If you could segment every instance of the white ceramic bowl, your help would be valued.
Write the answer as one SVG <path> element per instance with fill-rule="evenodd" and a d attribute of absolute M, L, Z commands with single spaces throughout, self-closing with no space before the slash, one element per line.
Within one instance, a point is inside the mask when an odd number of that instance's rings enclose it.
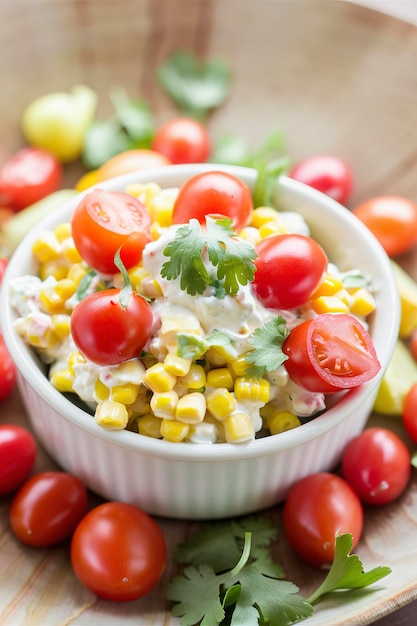
<path fill-rule="evenodd" d="M 390 359 L 398 333 L 400 310 L 396 287 L 389 260 L 378 243 L 363 225 L 347 210 L 326 196 L 290 179 L 281 177 L 275 197 L 280 208 L 301 213 L 309 224 L 312 235 L 325 249 L 330 259 L 342 270 L 357 267 L 370 275 L 376 290 L 377 309 L 371 320 L 371 333 L 382 368 L 378 376 L 368 383 L 347 393 L 337 404 L 315 419 L 291 431 L 253 441 L 248 444 L 203 444 L 172 443 L 146 437 L 127 431 L 108 432 L 94 423 L 94 419 L 54 389 L 45 376 L 33 351 L 27 347 L 13 329 L 14 313 L 9 303 L 7 283 L 11 278 L 35 272 L 30 247 L 40 230 L 68 221 L 80 198 L 76 197 L 39 224 L 22 243 L 11 259 L 5 278 L 1 298 L 1 321 L 6 344 L 18 368 L 18 381 L 29 419 L 40 442 L 61 467 L 79 476 L 89 488 L 106 498 L 133 502 L 152 514 L 181 519 L 213 519 L 241 515 L 269 507 L 283 500 L 292 484 L 306 475 L 336 467 L 347 442 L 364 428 L 371 410 L 379 381 Z M 122 190 L 133 181 L 155 181 L 163 187 L 179 186 L 192 175 L 210 169 L 221 169 L 210 165 L 168 166 L 123 176 L 101 184 L 100 188 Z M 256 172 L 246 168 L 222 167 L 253 186 Z"/>

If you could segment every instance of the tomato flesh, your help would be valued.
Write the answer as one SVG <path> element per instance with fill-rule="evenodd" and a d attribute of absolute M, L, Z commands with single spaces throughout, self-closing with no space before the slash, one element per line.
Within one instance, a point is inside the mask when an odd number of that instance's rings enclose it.
<path fill-rule="evenodd" d="M 8 397 L 12 392 L 16 386 L 17 372 L 15 364 L 6 347 L 2 333 L 0 331 L 0 402 Z"/>
<path fill-rule="evenodd" d="M 0 495 L 9 494 L 18 488 L 27 479 L 33 468 L 36 460 L 37 448 L 35 440 L 29 431 L 22 427 L 15 425 L 10 425 L 2 424 L 0 427 Z"/>
<path fill-rule="evenodd" d="M 406 395 L 404 401 L 402 416 L 402 421 L 405 428 L 408 434 L 415 443 L 417 443 L 417 382 L 410 389 Z"/>
<path fill-rule="evenodd" d="M 292 380 L 301 387 L 313 392 L 330 393 L 359 386 L 363 383 L 369 381 L 377 374 L 381 367 L 374 347 L 371 338 L 361 323 L 349 314 L 334 314 L 327 313 L 318 315 L 311 320 L 304 321 L 292 330 L 283 345 L 283 352 L 289 358 L 283 363 Z"/>

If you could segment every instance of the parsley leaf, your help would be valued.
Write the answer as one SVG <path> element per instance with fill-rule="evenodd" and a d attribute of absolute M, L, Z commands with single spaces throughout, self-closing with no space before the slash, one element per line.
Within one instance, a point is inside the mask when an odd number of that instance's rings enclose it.
<path fill-rule="evenodd" d="M 232 220 L 225 218 L 216 220 L 206 216 L 206 228 L 204 232 L 197 219 L 191 219 L 188 224 L 177 229 L 174 240 L 165 247 L 162 253 L 170 259 L 162 265 L 161 276 L 169 280 L 174 280 L 180 276 L 180 289 L 192 295 L 203 294 L 207 287 L 215 281 L 220 281 L 226 294 L 236 295 L 239 289 L 239 285 L 244 285 L 253 280 L 255 271 L 253 260 L 257 256 L 254 247 L 246 242 L 235 238 L 235 234 L 231 226 Z M 207 252 L 208 259 L 216 271 L 214 278 L 210 275 L 203 261 L 203 252 Z"/>
<path fill-rule="evenodd" d="M 176 103 L 184 113 L 203 121 L 211 110 L 221 105 L 229 94 L 231 73 L 228 66 L 224 63 L 215 61 L 207 62 L 200 61 L 195 54 L 185 51 L 173 53 L 158 69 L 157 76 L 161 86 L 165 91 Z"/>
<path fill-rule="evenodd" d="M 356 554 L 349 554 L 352 547 L 352 535 L 347 533 L 336 537 L 334 560 L 328 573 L 324 581 L 308 600 L 312 604 L 316 603 L 322 596 L 334 590 L 363 588 L 378 581 L 391 573 L 391 569 L 385 566 L 377 567 L 364 573 L 362 562 Z"/>
<path fill-rule="evenodd" d="M 246 353 L 245 357 L 248 362 L 254 365 L 248 369 L 248 375 L 262 376 L 265 372 L 275 370 L 288 358 L 282 351 L 282 345 L 289 332 L 286 327 L 286 322 L 285 318 L 281 316 L 276 317 L 267 321 L 262 327 L 258 328 L 248 337 L 248 342 L 255 348 Z"/>

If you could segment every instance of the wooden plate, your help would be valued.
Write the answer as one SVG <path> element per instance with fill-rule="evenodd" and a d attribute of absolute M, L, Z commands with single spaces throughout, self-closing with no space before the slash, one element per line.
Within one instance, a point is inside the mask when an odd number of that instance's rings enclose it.
<path fill-rule="evenodd" d="M 310 154 L 333 153 L 345 158 L 352 166 L 356 184 L 351 206 L 373 195 L 396 193 L 417 199 L 416 153 L 417 93 L 415 62 L 417 55 L 417 31 L 414 26 L 347 2 L 264 0 L 104 0 L 0 2 L 0 19 L 2 92 L 0 102 L 0 162 L 22 145 L 19 123 L 24 106 L 37 96 L 56 90 L 66 90 L 80 81 L 96 89 L 100 97 L 99 116 L 105 116 L 111 111 L 107 93 L 111 85 L 125 85 L 131 96 L 149 100 L 160 122 L 178 113 L 155 82 L 155 70 L 168 53 L 187 48 L 207 57 L 227 60 L 233 71 L 233 91 L 227 103 L 210 118 L 209 127 L 214 139 L 228 133 L 241 134 L 255 148 L 274 130 L 284 131 L 289 153 L 295 161 Z M 0 622 L 3 626 L 94 625 L 177 625 L 164 598 L 165 585 L 175 571 L 170 559 L 162 584 L 145 598 L 125 605 L 98 600 L 77 582 L 70 567 L 67 544 L 51 550 L 34 550 L 20 546 L 8 528 L 9 497 L 0 500 Z M 417 597 L 415 566 L 417 559 L 417 481 L 415 475 L 407 491 L 398 502 L 380 509 L 366 509 L 365 533 L 357 549 L 367 569 L 379 565 L 389 565 L 393 573 L 372 590 L 333 598 L 319 605 L 309 624 L 340 626 L 370 623 Z M 323 573 L 301 563 L 280 536 L 274 551 L 290 577 L 307 596 L 323 578 Z M 170 553 L 198 525 L 161 519 Z M 0 422 L 28 425 L 18 392 L 1 405 Z M 56 467 L 41 450 L 35 471 Z M 79 172 L 78 164 L 68 167 L 65 184 L 73 184 Z M 281 506 L 264 512 L 281 528 Z M 400 261 L 417 276 L 415 253 Z M 371 421 L 401 429 L 398 421 L 373 416 Z"/>

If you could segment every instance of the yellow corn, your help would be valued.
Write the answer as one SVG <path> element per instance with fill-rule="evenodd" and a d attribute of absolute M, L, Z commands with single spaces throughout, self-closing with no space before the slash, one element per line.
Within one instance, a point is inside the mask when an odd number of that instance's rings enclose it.
<path fill-rule="evenodd" d="M 276 210 L 271 207 L 261 206 L 254 209 L 252 213 L 251 220 L 251 225 L 259 230 L 259 227 L 267 223 L 272 221 L 276 221 L 281 222 L 279 214 Z"/>
<path fill-rule="evenodd" d="M 235 382 L 234 389 L 235 396 L 238 402 L 248 400 L 256 402 L 267 403 L 270 398 L 270 383 L 266 380 L 260 377 L 242 376 L 244 377 L 238 377 Z"/>
<path fill-rule="evenodd" d="M 132 287 L 133 290 L 142 293 L 141 290 L 142 281 L 149 276 L 148 272 L 144 267 L 140 265 L 136 265 L 128 271 L 129 276 Z"/>
<path fill-rule="evenodd" d="M 150 437 L 155 438 L 161 438 L 161 419 L 151 414 L 146 414 L 137 419 L 137 425 L 139 434 Z"/>
<path fill-rule="evenodd" d="M 301 425 L 299 418 L 293 413 L 288 411 L 281 411 L 276 413 L 269 419 L 268 423 L 268 427 L 272 435 L 278 434 L 292 429 L 297 427 Z"/>
<path fill-rule="evenodd" d="M 359 288 L 351 294 L 352 298 L 352 303 L 350 308 L 351 314 L 366 317 L 375 310 L 376 306 L 375 298 L 367 289 L 363 288 Z"/>
<path fill-rule="evenodd" d="M 68 367 L 70 371 L 74 376 L 75 374 L 75 369 L 77 365 L 81 364 L 81 365 L 86 363 L 86 360 L 84 356 L 78 351 L 72 351 L 68 357 Z"/>
<path fill-rule="evenodd" d="M 177 337 L 178 333 L 188 333 L 201 335 L 201 327 L 198 318 L 193 315 L 185 315 L 181 318 L 168 317 L 162 320 L 160 332 L 160 337 L 169 352 L 170 351 L 177 355 Z"/>
<path fill-rule="evenodd" d="M 151 223 L 150 229 L 150 233 L 153 240 L 157 240 L 165 231 L 167 229 L 160 224 L 155 220 Z"/>
<path fill-rule="evenodd" d="M 59 258 L 55 258 L 51 260 L 40 264 L 38 273 L 41 280 L 45 280 L 47 277 L 52 276 L 58 281 L 62 279 L 67 278 L 68 274 L 68 265 Z"/>
<path fill-rule="evenodd" d="M 64 223 L 62 223 L 55 227 L 53 232 L 56 237 L 58 241 L 62 243 L 65 240 L 71 237 L 72 237 L 72 233 L 71 224 L 68 222 Z"/>
<path fill-rule="evenodd" d="M 190 425 L 189 432 L 187 437 L 188 441 L 199 444 L 212 444 L 217 442 L 218 438 L 218 429 L 216 424 L 204 421 L 199 423 Z"/>
<path fill-rule="evenodd" d="M 241 229 L 238 233 L 240 238 L 254 246 L 261 241 L 261 237 L 258 229 L 252 226 L 248 226 Z"/>
<path fill-rule="evenodd" d="M 150 407 L 155 416 L 166 419 L 174 419 L 177 405 L 179 400 L 178 395 L 174 390 L 164 392 L 154 393 L 150 401 Z"/>
<path fill-rule="evenodd" d="M 55 285 L 42 288 L 39 293 L 39 297 L 45 310 L 50 313 L 61 313 L 65 312 L 66 301 L 75 293 L 76 289 L 75 283 L 67 278 L 57 281 Z"/>
<path fill-rule="evenodd" d="M 217 388 L 207 396 L 207 409 L 212 416 L 221 421 L 233 413 L 237 410 L 237 402 L 233 395 L 225 388 Z"/>
<path fill-rule="evenodd" d="M 78 263 L 82 261 L 82 258 L 75 245 L 72 237 L 67 237 L 62 243 L 62 253 L 64 257 L 70 264 L 74 263 Z"/>
<path fill-rule="evenodd" d="M 343 288 L 343 284 L 340 278 L 329 273 L 326 273 L 321 283 L 312 296 L 313 299 L 322 296 L 332 296 L 334 295 Z"/>
<path fill-rule="evenodd" d="M 206 381 L 207 387 L 220 388 L 225 388 L 229 390 L 229 391 L 233 390 L 234 385 L 234 381 L 232 376 L 227 367 L 213 369 L 207 372 L 207 379 Z"/>
<path fill-rule="evenodd" d="M 190 367 L 189 372 L 184 376 L 179 379 L 180 384 L 188 389 L 201 389 L 205 386 L 206 382 L 206 373 L 202 365 L 193 362 Z"/>
<path fill-rule="evenodd" d="M 63 393 L 72 391 L 72 387 L 74 380 L 74 376 L 70 373 L 69 369 L 60 369 L 62 370 L 57 370 L 52 373 L 50 380 L 51 384 L 59 391 Z"/>
<path fill-rule="evenodd" d="M 288 233 L 288 228 L 282 223 L 276 220 L 274 220 L 261 225 L 259 228 L 259 236 L 263 239 L 272 235 L 283 234 Z"/>
<path fill-rule="evenodd" d="M 157 363 L 147 369 L 143 381 L 154 393 L 159 393 L 169 391 L 173 389 L 177 381 L 177 377 L 167 371 L 162 363 Z"/>
<path fill-rule="evenodd" d="M 162 419 L 161 422 L 160 432 L 163 439 L 173 442 L 180 442 L 186 439 L 190 429 L 190 427 L 188 424 L 171 419 Z"/>
<path fill-rule="evenodd" d="M 62 314 L 53 314 L 51 317 L 51 327 L 55 334 L 62 340 L 69 336 L 70 332 L 70 316 L 67 314 L 60 313 Z"/>
<path fill-rule="evenodd" d="M 195 424 L 203 421 L 206 411 L 206 398 L 201 392 L 191 392 L 180 397 L 177 404 L 175 414 L 175 420 L 189 424 Z"/>
<path fill-rule="evenodd" d="M 54 347 L 59 343 L 59 339 L 50 326 L 50 318 L 45 313 L 45 318 L 48 317 L 48 325 L 40 328 L 37 319 L 30 314 L 26 317 L 26 335 L 27 339 L 32 346 L 44 349 L 48 349 Z"/>
<path fill-rule="evenodd" d="M 185 359 L 171 353 L 168 353 L 164 361 L 164 366 L 167 371 L 176 376 L 185 377 L 189 372 L 191 367 L 192 361 L 191 359 Z"/>
<path fill-rule="evenodd" d="M 73 282 L 78 287 L 81 281 L 87 273 L 86 267 L 81 263 L 75 263 L 69 268 L 67 278 Z"/>
<path fill-rule="evenodd" d="M 99 379 L 97 379 L 95 385 L 94 392 L 94 396 L 95 398 L 98 402 L 103 401 L 109 399 L 110 395 L 110 389 Z"/>
<path fill-rule="evenodd" d="M 244 354 L 242 356 L 227 363 L 227 367 L 234 378 L 244 376 L 251 365 L 246 360 Z"/>
<path fill-rule="evenodd" d="M 140 183 L 133 183 L 128 185 L 125 192 L 138 198 L 146 207 L 148 209 L 149 204 L 153 198 L 157 195 L 161 193 L 161 187 L 156 183 L 148 183 L 144 184 Z"/>
<path fill-rule="evenodd" d="M 213 346 L 208 349 L 205 355 L 208 361 L 214 366 L 221 366 L 227 363 L 235 360 L 237 356 L 236 350 L 232 344 L 228 345 L 220 346 Z"/>
<path fill-rule="evenodd" d="M 115 402 L 119 402 L 125 405 L 130 405 L 134 403 L 137 397 L 138 393 L 138 385 L 133 383 L 126 383 L 123 385 L 114 385 L 111 389 L 111 397 Z"/>
<path fill-rule="evenodd" d="M 165 227 L 172 225 L 172 220 L 173 208 L 174 204 L 172 199 L 166 196 L 162 195 L 155 195 L 150 201 L 148 205 L 149 212 L 151 215 L 154 221 L 156 221 L 160 226 Z"/>
<path fill-rule="evenodd" d="M 95 413 L 95 420 L 97 424 L 108 430 L 120 430 L 125 428 L 128 423 L 128 412 L 126 408 L 123 404 L 110 400 L 105 400 L 98 404 Z"/>
<path fill-rule="evenodd" d="M 223 422 L 225 439 L 227 443 L 242 443 L 253 439 L 255 435 L 252 423 L 248 415 L 242 412 L 237 412 L 225 418 Z"/>
<path fill-rule="evenodd" d="M 42 231 L 38 236 L 32 247 L 32 251 L 37 261 L 44 263 L 58 258 L 61 252 L 61 245 L 54 233 L 51 231 Z"/>
<path fill-rule="evenodd" d="M 348 305 L 341 299 L 337 295 L 333 296 L 323 296 L 325 295 L 314 298 L 311 302 L 311 306 L 314 311 L 319 314 L 326 313 L 348 313 L 349 309 Z"/>
<path fill-rule="evenodd" d="M 142 280 L 140 286 L 139 292 L 145 297 L 150 299 L 154 299 L 163 295 L 161 287 L 158 281 L 145 276 Z"/>
<path fill-rule="evenodd" d="M 131 405 L 129 407 L 135 414 L 140 415 L 144 415 L 150 413 L 150 396 L 151 392 L 143 385 L 139 385 L 137 396 L 135 402 Z"/>

